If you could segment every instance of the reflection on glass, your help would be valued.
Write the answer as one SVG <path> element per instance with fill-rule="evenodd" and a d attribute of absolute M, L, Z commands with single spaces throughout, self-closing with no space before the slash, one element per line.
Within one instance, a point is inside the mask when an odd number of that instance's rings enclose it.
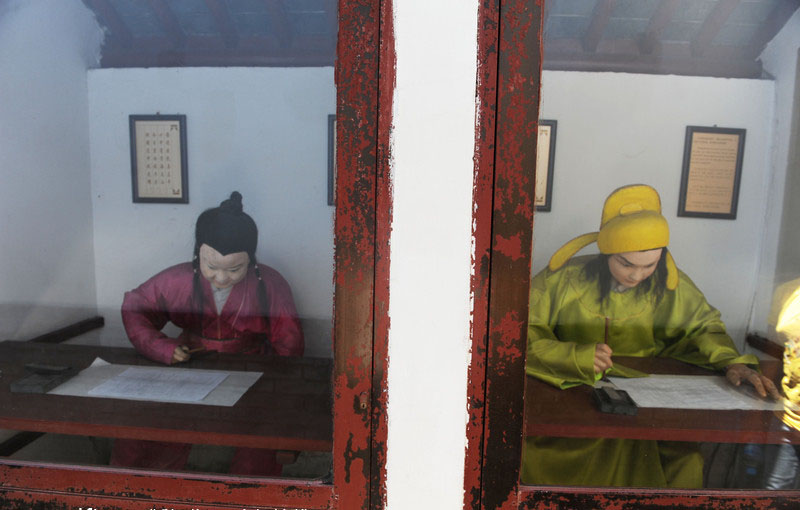
<path fill-rule="evenodd" d="M 610 377 L 642 377 L 646 375 L 623 365 L 611 356 L 671 358 L 712 370 L 724 371 L 733 385 L 752 384 L 763 397 L 780 398 L 772 382 L 757 372 L 758 360 L 754 355 L 740 355 L 721 320 L 720 313 L 707 302 L 703 294 L 683 272 L 679 271 L 668 249 L 670 228 L 661 210 L 661 200 L 655 189 L 646 185 L 628 185 L 613 191 L 604 202 L 599 232 L 582 235 L 570 241 L 553 255 L 548 266 L 533 279 L 529 319 L 527 373 L 563 390 L 580 384 L 593 385 Z M 682 442 L 599 437 L 528 437 L 525 443 L 522 477 L 524 483 L 552 485 L 637 486 L 700 488 L 703 482 L 703 460 L 697 444 Z M 622 395 L 617 388 L 597 389 L 599 395 L 610 394 L 612 407 L 604 412 L 630 414 L 617 408 L 613 400 Z M 580 250 L 595 241 L 601 254 L 573 257 Z"/>
<path fill-rule="evenodd" d="M 330 383 L 333 276 L 333 209 L 327 202 L 328 116 L 335 113 L 334 63 L 337 12 L 287 2 L 282 10 L 261 2 L 183 2 L 169 5 L 178 24 L 167 26 L 145 1 L 5 2 L 0 7 L 0 68 L 11 69 L 0 95 L 0 150 L 4 185 L 0 197 L 3 216 L 16 221 L 4 224 L 0 239 L 4 256 L 0 276 L 0 336 L 3 406 L 1 441 L 24 436 L 20 423 L 47 423 L 42 437 L 27 435 L 24 448 L 2 453 L 15 459 L 104 464 L 276 476 L 323 477 L 330 473 L 331 407 Z M 82 370 L 98 357 L 113 364 L 263 373 L 232 407 L 9 393 L 9 383 L 32 375 L 29 363 Z M 132 188 L 130 115 L 185 115 L 188 204 L 135 202 Z M 62 334 L 56 343 L 32 344 L 26 341 L 96 316 L 104 317 L 103 327 Z M 159 442 L 144 449 L 141 438 Z"/>
<path fill-rule="evenodd" d="M 275 269 L 257 262 L 258 229 L 254 221 L 243 209 L 241 193 L 235 191 L 217 207 L 208 209 L 197 218 L 192 262 L 175 265 L 160 272 L 135 289 L 125 294 L 121 311 L 127 335 L 139 352 L 149 359 L 168 365 L 187 363 L 195 357 L 212 353 L 241 353 L 255 355 L 302 356 L 304 346 L 302 327 L 298 318 L 289 284 Z M 117 466 L 155 468 L 184 469 L 190 450 L 190 444 L 117 438 L 114 443 L 110 463 Z M 274 450 L 238 447 L 231 462 L 230 472 L 249 475 L 276 476 L 281 474 L 282 466 L 277 462 Z M 178 338 L 167 337 L 161 331 L 169 321 L 182 330 Z M 216 380 L 196 401 L 205 402 L 207 395 L 222 383 Z M 142 372 L 138 379 L 143 390 L 150 381 L 142 381 L 143 376 L 152 372 Z"/>
<path fill-rule="evenodd" d="M 786 340 L 783 358 L 783 377 L 781 381 L 781 385 L 783 392 L 786 397 L 785 408 L 782 418 L 786 425 L 796 430 L 800 430 L 800 281 L 795 280 L 781 286 L 776 294 L 777 304 L 783 303 L 775 328 L 777 333 L 785 336 Z M 790 289 L 794 288 L 789 297 L 784 299 L 780 292 L 781 289 Z"/>
<path fill-rule="evenodd" d="M 776 329 L 777 316 L 787 296 L 798 287 L 800 249 L 797 240 L 798 194 L 800 184 L 791 159 L 798 135 L 788 129 L 798 112 L 791 100 L 796 89 L 797 17 L 766 46 L 754 49 L 771 79 L 737 79 L 735 63 L 710 55 L 700 66 L 693 56 L 679 52 L 676 42 L 699 37 L 723 46 L 732 39 L 709 39 L 694 32 L 708 13 L 695 11 L 699 24 L 692 26 L 661 2 L 619 3 L 612 9 L 590 1 L 578 11 L 568 2 L 550 1 L 545 21 L 541 117 L 559 122 L 550 210 L 535 212 L 527 362 L 525 432 L 521 481 L 529 484 L 660 487 L 797 489 L 800 485 L 797 446 L 800 440 L 790 401 L 796 388 L 790 360 L 781 365 L 784 343 L 793 336 Z M 736 219 L 678 217 L 680 184 L 687 126 L 741 129 L 746 133 Z M 700 393 L 693 378 L 673 409 L 663 401 L 669 388 L 654 392 L 662 399 L 656 408 L 637 403 L 636 415 L 626 415 L 621 379 L 631 382 L 647 379 L 662 381 L 661 374 L 712 378 L 715 390 L 760 408 L 719 410 L 709 391 Z M 747 346 L 757 334 L 775 346 L 772 357 Z M 760 397 L 759 384 L 766 393 L 779 392 L 776 399 Z M 652 191 L 624 186 L 646 184 Z M 750 78 L 766 78 L 759 68 Z M 795 355 L 790 343 L 785 360 Z"/>

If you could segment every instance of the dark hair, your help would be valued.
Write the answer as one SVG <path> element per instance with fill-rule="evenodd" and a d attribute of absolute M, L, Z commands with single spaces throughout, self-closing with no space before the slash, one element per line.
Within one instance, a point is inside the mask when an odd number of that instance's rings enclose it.
<path fill-rule="evenodd" d="M 202 320 L 204 307 L 199 255 L 200 247 L 205 244 L 215 249 L 223 255 L 240 252 L 246 252 L 249 257 L 249 264 L 253 268 L 259 281 L 258 295 L 262 316 L 269 322 L 269 302 L 265 285 L 261 276 L 255 253 L 257 244 L 258 232 L 257 226 L 251 217 L 243 212 L 242 195 L 237 191 L 233 191 L 228 199 L 224 200 L 219 207 L 207 209 L 197 219 L 195 230 L 195 243 L 192 263 L 194 271 L 193 282 L 193 307 L 198 327 L 202 330 Z"/>
<path fill-rule="evenodd" d="M 597 279 L 599 292 L 599 302 L 603 301 L 610 295 L 613 279 L 609 266 L 609 259 L 611 255 L 601 253 L 596 256 L 587 262 L 584 267 L 584 275 L 589 280 Z M 667 272 L 666 262 L 667 248 L 663 248 L 655 270 L 652 275 L 637 285 L 634 290 L 639 297 L 653 290 L 654 304 L 657 304 L 662 298 L 666 288 Z"/>
<path fill-rule="evenodd" d="M 240 252 L 246 252 L 253 261 L 258 239 L 258 229 L 253 219 L 247 214 L 243 212 L 242 196 L 238 191 L 231 192 L 230 198 L 223 201 L 218 207 L 205 210 L 197 219 L 195 229 L 195 253 L 199 252 L 199 247 L 203 244 L 207 244 L 223 255 Z"/>

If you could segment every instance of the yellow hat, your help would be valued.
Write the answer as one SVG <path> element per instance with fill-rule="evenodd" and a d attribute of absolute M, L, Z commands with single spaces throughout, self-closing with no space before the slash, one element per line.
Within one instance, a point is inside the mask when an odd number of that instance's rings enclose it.
<path fill-rule="evenodd" d="M 619 188 L 610 194 L 604 204 L 599 232 L 585 234 L 569 241 L 551 257 L 549 264 L 550 270 L 556 270 L 581 249 L 596 241 L 601 253 L 610 254 L 649 250 L 666 247 L 669 242 L 669 229 L 667 221 L 661 213 L 660 197 L 655 189 L 646 185 L 631 185 Z M 677 287 L 678 281 L 677 267 L 668 251 L 666 255 L 667 273 L 666 287 L 672 291 Z"/>

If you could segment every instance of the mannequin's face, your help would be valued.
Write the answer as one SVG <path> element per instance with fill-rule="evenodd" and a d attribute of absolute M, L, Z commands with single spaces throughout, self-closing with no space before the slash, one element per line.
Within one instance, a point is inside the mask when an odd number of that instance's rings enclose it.
<path fill-rule="evenodd" d="M 223 255 L 213 248 L 203 243 L 199 250 L 199 255 L 200 269 L 203 276 L 215 287 L 221 289 L 232 287 L 244 279 L 247 273 L 249 261 L 249 255 L 245 252 L 239 252 Z"/>
<path fill-rule="evenodd" d="M 644 251 L 628 252 L 610 255 L 608 259 L 608 263 L 611 274 L 617 284 L 628 289 L 636 287 L 640 283 L 650 277 L 656 269 L 658 263 L 662 254 L 663 248 L 656 248 L 658 249 Z"/>

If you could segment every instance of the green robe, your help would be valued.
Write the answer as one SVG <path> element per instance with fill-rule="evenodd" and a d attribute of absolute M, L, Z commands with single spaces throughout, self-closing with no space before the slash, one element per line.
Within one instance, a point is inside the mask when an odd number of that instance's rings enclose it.
<path fill-rule="evenodd" d="M 526 373 L 561 388 L 568 388 L 582 383 L 592 385 L 601 376 L 594 374 L 593 365 L 595 343 L 603 342 L 606 316 L 609 320 L 608 343 L 615 356 L 668 357 L 711 369 L 721 369 L 736 362 L 757 366 L 757 357 L 750 355 L 741 356 L 726 331 L 718 310 L 709 305 L 702 293 L 686 275 L 679 271 L 679 284 L 674 291 L 666 290 L 656 306 L 652 292 L 640 294 L 634 289 L 623 292 L 612 291 L 606 300 L 599 302 L 599 287 L 596 280 L 586 280 L 583 266 L 594 256 L 574 257 L 558 271 L 542 270 L 532 281 L 529 317 Z M 702 483 L 702 459 L 695 444 L 658 441 L 596 438 L 584 439 L 541 437 L 527 437 L 523 451 L 522 481 L 529 484 L 558 485 L 677 487 L 700 487 Z"/>

